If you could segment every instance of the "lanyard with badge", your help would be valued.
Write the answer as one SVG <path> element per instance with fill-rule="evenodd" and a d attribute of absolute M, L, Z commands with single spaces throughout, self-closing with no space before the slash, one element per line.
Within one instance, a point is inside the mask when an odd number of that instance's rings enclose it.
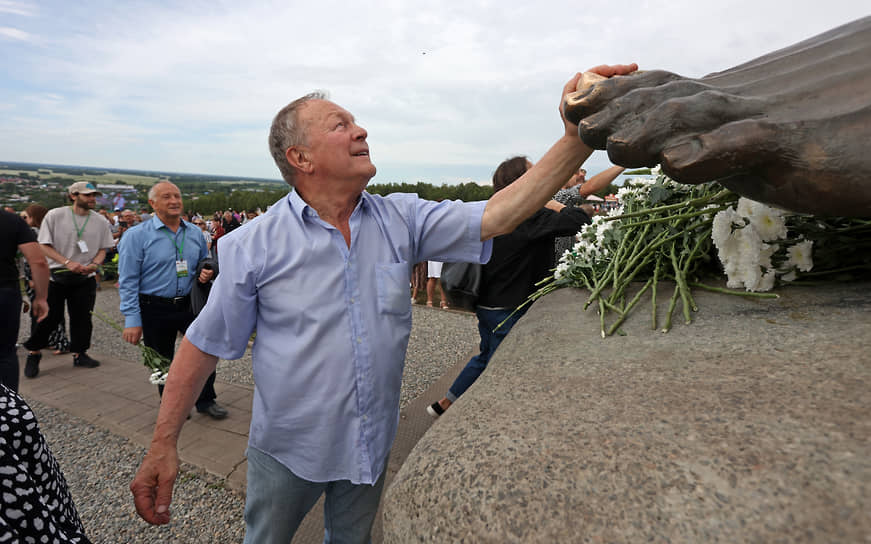
<path fill-rule="evenodd" d="M 81 228 L 79 228 L 75 217 L 75 213 L 72 206 L 70 207 L 72 218 L 76 232 L 77 236 L 77 245 L 81 253 L 87 253 L 89 250 L 85 240 L 82 239 L 82 234 L 83 234 L 91 215 L 89 211 L 84 223 Z"/>
<path fill-rule="evenodd" d="M 182 222 L 182 236 L 181 245 L 176 244 L 175 240 L 167 231 L 163 231 L 173 244 L 177 251 L 178 257 L 175 262 L 177 277 L 187 277 L 189 273 L 187 261 L 183 259 L 183 249 L 186 237 L 186 230 Z"/>

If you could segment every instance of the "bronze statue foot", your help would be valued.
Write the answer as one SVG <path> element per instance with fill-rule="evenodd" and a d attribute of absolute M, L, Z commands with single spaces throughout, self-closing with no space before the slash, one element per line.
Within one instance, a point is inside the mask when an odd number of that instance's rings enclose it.
<path fill-rule="evenodd" d="M 649 71 L 590 83 L 566 98 L 566 116 L 579 125 L 579 133 L 584 142 L 595 149 L 607 149 L 611 162 L 628 167 L 662 165 L 663 171 L 678 182 L 697 183 L 716 180 L 747 197 L 796 211 L 826 215 L 871 216 L 871 34 L 871 17 L 867 17 L 733 68 L 698 79 L 686 78 L 666 71 Z"/>

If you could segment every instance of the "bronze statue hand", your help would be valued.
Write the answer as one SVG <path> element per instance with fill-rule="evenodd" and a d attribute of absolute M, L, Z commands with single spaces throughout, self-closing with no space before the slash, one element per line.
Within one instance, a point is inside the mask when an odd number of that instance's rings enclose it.
<path fill-rule="evenodd" d="M 826 215 L 871 216 L 871 152 L 867 151 L 871 135 L 871 17 L 865 18 L 722 72 L 692 80 L 666 71 L 650 71 L 593 82 L 566 97 L 565 111 L 567 119 L 578 124 L 580 137 L 590 148 L 607 149 L 611 162 L 628 167 L 662 165 L 663 171 L 678 182 L 699 183 L 714 180 L 747 197 L 796 211 Z"/>

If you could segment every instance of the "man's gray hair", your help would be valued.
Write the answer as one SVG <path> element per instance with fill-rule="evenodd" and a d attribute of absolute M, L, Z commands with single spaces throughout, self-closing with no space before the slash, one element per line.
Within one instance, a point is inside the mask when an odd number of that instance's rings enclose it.
<path fill-rule="evenodd" d="M 327 94 L 323 91 L 315 91 L 295 100 L 280 110 L 273 120 L 268 140 L 270 152 L 284 179 L 290 186 L 294 186 L 296 172 L 293 166 L 288 163 L 286 156 L 286 150 L 293 146 L 306 144 L 306 127 L 301 125 L 298 114 L 301 107 L 310 100 L 327 100 Z"/>
<path fill-rule="evenodd" d="M 173 183 L 167 180 L 161 180 L 152 185 L 149 190 L 147 196 L 148 200 L 154 200 L 156 197 L 156 189 L 158 185 L 166 183 L 176 186 Z"/>

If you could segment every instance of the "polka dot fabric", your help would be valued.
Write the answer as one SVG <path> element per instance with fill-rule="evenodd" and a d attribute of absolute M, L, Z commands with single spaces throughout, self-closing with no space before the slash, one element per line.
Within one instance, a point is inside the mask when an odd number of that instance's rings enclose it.
<path fill-rule="evenodd" d="M 23 398 L 0 383 L 0 500 L 0 543 L 44 544 L 67 543 L 89 544 L 63 475 L 40 430 L 34 414 Z"/>

